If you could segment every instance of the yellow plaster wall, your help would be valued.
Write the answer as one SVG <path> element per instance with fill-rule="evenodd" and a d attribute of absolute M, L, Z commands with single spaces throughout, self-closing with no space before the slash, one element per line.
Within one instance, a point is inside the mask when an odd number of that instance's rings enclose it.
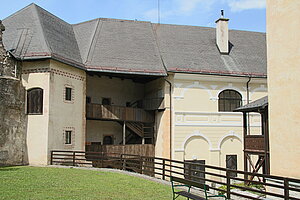
<path fill-rule="evenodd" d="M 300 117 L 300 106 L 299 102 L 300 96 L 299 90 L 300 80 L 300 31 L 300 20 L 299 16 L 300 4 L 300 0 L 291 0 L 287 1 L 279 0 L 267 0 L 267 40 L 268 72 L 269 96 L 269 120 L 270 142 L 270 148 L 271 174 L 291 177 L 300 178 L 300 173 L 298 167 L 300 163 L 299 159 L 300 155 L 300 133 L 299 131 L 300 125 L 299 121 Z"/>
<path fill-rule="evenodd" d="M 22 82 L 26 90 L 33 88 L 38 87 L 43 89 L 43 115 L 28 115 L 27 130 L 27 140 L 28 154 L 29 164 L 34 165 L 43 165 L 47 164 L 48 150 L 48 136 L 49 128 L 48 130 L 49 120 L 49 104 L 50 96 L 49 98 L 50 78 L 50 72 L 42 72 L 36 73 L 32 70 L 43 69 L 48 70 L 50 66 L 49 61 L 45 61 L 41 62 L 38 62 L 23 62 L 23 66 Z"/>
<path fill-rule="evenodd" d="M 249 78 L 225 77 L 209 76 L 188 74 L 176 76 L 175 73 L 173 96 L 173 120 L 174 124 L 173 143 L 172 151 L 175 159 L 182 160 L 191 159 L 206 160 L 206 164 L 217 165 L 222 167 L 226 167 L 226 155 L 238 155 L 238 169 L 243 169 L 243 141 L 242 118 L 242 113 L 228 112 L 218 112 L 218 94 L 225 89 L 232 89 L 238 91 L 242 96 L 243 104 L 247 104 L 247 95 L 246 84 Z M 249 84 L 249 98 L 250 102 L 267 95 L 267 81 L 264 77 L 263 79 L 252 79 Z M 251 134 L 260 134 L 261 128 L 260 115 L 255 113 L 251 113 L 250 118 L 251 130 Z"/>

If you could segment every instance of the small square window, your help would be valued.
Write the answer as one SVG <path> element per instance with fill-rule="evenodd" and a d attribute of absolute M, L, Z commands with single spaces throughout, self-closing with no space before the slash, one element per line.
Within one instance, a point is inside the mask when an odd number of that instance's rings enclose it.
<path fill-rule="evenodd" d="M 66 87 L 65 90 L 66 91 L 65 98 L 66 101 L 71 101 L 72 99 L 72 88 Z"/>
<path fill-rule="evenodd" d="M 72 131 L 65 131 L 65 144 L 71 144 L 72 142 Z"/>
<path fill-rule="evenodd" d="M 102 98 L 102 105 L 111 105 L 111 99 L 109 98 Z"/>
<path fill-rule="evenodd" d="M 86 103 L 88 103 L 86 104 L 91 103 L 91 97 L 87 96 L 86 99 Z"/>

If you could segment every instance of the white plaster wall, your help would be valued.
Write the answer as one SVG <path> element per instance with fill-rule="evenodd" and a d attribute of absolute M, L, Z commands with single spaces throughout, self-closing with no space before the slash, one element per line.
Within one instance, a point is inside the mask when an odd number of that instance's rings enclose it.
<path fill-rule="evenodd" d="M 43 89 L 43 115 L 28 115 L 27 130 L 27 140 L 28 154 L 29 164 L 36 165 L 43 165 L 47 164 L 48 150 L 48 134 L 49 128 L 48 130 L 49 120 L 49 102 L 50 98 L 49 96 L 50 90 L 49 92 L 50 85 L 49 80 L 50 82 L 50 72 L 37 73 L 27 71 L 29 70 L 44 69 L 49 69 L 49 61 L 45 61 L 41 62 L 23 62 L 23 67 L 22 82 L 26 90 L 33 88 L 38 87 Z"/>

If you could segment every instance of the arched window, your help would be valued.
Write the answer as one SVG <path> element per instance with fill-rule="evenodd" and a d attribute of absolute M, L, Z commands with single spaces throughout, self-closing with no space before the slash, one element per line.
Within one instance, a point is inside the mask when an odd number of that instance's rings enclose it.
<path fill-rule="evenodd" d="M 113 140 L 112 136 L 104 136 L 103 141 L 103 145 L 112 145 L 113 144 Z"/>
<path fill-rule="evenodd" d="M 240 93 L 234 90 L 225 90 L 221 92 L 218 97 L 219 97 L 218 103 L 219 105 L 219 111 L 227 112 L 231 112 L 236 108 L 240 107 L 242 104 L 242 97 Z"/>
<path fill-rule="evenodd" d="M 27 90 L 27 114 L 43 114 L 43 89 L 39 88 L 34 88 Z"/>

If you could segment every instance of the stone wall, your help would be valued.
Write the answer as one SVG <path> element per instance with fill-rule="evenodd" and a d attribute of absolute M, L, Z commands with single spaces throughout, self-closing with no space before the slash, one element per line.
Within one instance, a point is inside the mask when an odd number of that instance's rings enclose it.
<path fill-rule="evenodd" d="M 28 163 L 27 159 L 26 136 L 26 128 L 25 99 L 25 89 L 22 84 L 20 79 L 21 65 L 4 49 L 2 41 L 2 33 L 5 29 L 0 20 L 0 165 L 22 165 Z"/>

